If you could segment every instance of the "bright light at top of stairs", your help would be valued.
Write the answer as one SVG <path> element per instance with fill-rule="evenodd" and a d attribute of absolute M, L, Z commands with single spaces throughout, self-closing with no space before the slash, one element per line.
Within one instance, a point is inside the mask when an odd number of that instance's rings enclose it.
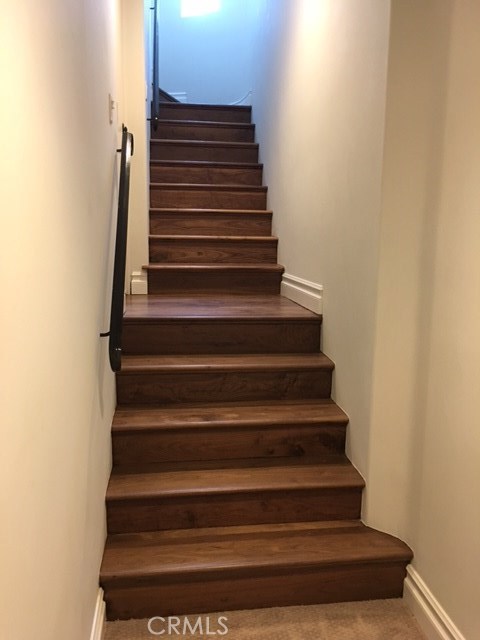
<path fill-rule="evenodd" d="M 221 0 L 181 0 L 181 17 L 184 18 L 201 16 L 220 11 L 221 7 Z"/>

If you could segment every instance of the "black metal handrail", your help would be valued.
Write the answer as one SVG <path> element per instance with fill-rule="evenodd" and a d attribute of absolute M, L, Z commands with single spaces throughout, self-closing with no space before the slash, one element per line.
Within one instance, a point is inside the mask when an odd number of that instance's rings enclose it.
<path fill-rule="evenodd" d="M 109 337 L 109 356 L 111 369 L 115 372 L 121 369 L 121 347 L 126 265 L 126 257 L 128 222 L 130 175 L 130 165 L 134 150 L 134 137 L 124 125 L 122 131 L 122 146 L 117 151 L 121 153 L 117 220 L 112 295 L 110 321 L 110 328 L 108 332 L 99 334 L 103 337 Z"/>
<path fill-rule="evenodd" d="M 151 119 L 154 129 L 156 129 L 159 116 L 160 97 L 159 86 L 159 54 L 158 31 L 158 0 L 153 0 L 153 49 L 152 72 L 152 106 Z"/>

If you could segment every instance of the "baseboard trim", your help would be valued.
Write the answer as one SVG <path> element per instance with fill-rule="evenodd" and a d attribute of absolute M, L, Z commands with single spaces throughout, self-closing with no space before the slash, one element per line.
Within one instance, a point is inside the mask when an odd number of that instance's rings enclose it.
<path fill-rule="evenodd" d="M 289 299 L 314 312 L 321 315 L 323 310 L 323 286 L 313 282 L 285 273 L 283 276 L 281 286 L 281 294 Z"/>
<path fill-rule="evenodd" d="M 106 616 L 106 607 L 105 602 L 103 597 L 104 593 L 102 588 L 99 588 L 97 595 L 97 597 L 91 633 L 90 636 L 90 640 L 102 640 L 104 635 Z"/>
<path fill-rule="evenodd" d="M 410 566 L 407 569 L 407 577 L 404 584 L 404 599 L 405 603 L 414 615 L 428 640 L 466 640 L 415 569 Z"/>
<path fill-rule="evenodd" d="M 135 271 L 131 273 L 130 284 L 130 294 L 135 295 L 148 294 L 147 274 L 143 271 Z"/>
<path fill-rule="evenodd" d="M 187 94 L 184 90 L 179 92 L 168 92 L 170 96 L 171 96 L 181 103 L 186 103 L 188 102 L 187 98 Z"/>

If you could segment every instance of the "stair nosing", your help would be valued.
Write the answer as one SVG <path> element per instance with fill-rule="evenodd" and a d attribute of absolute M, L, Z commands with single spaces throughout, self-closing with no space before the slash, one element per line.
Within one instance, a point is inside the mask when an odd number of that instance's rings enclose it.
<path fill-rule="evenodd" d="M 156 125 L 162 125 L 183 126 L 190 127 L 194 126 L 218 128 L 236 128 L 248 130 L 255 130 L 255 123 L 244 123 L 219 121 L 203 120 L 172 119 L 156 119 Z"/>
<path fill-rule="evenodd" d="M 124 434 L 128 433 L 149 432 L 186 431 L 190 430 L 197 431 L 204 429 L 208 430 L 233 429 L 248 430 L 249 428 L 254 429 L 258 429 L 258 427 L 288 429 L 298 426 L 301 427 L 324 427 L 337 426 L 341 428 L 348 426 L 348 420 L 338 417 L 337 419 L 331 418 L 303 418 L 299 419 L 287 418 L 283 420 L 274 421 L 273 419 L 258 419 L 258 421 L 249 420 L 225 421 L 227 420 L 205 421 L 176 423 L 172 422 L 166 425 L 156 424 L 120 425 L 116 424 L 112 424 L 112 433 L 120 433 Z"/>
<path fill-rule="evenodd" d="M 252 149 L 258 149 L 259 144 L 254 142 L 240 142 L 218 141 L 200 140 L 168 139 L 151 139 L 150 144 L 186 145 L 203 146 L 222 147 Z"/>
<path fill-rule="evenodd" d="M 308 317 L 288 316 L 289 315 L 277 316 L 270 316 L 252 317 L 237 315 L 223 316 L 207 315 L 197 316 L 185 314 L 171 315 L 167 317 L 159 317 L 139 316 L 124 318 L 123 325 L 142 325 L 159 324 L 161 325 L 193 323 L 198 324 L 210 324 L 214 323 L 223 324 L 264 324 L 268 325 L 272 324 L 287 323 L 291 325 L 301 326 L 306 325 L 321 325 L 322 321 L 322 316 L 312 312 L 312 316 Z"/>
<path fill-rule="evenodd" d="M 252 105 L 229 105 L 219 104 L 197 103 L 185 103 L 177 102 L 175 103 L 161 103 L 160 108 L 164 107 L 166 105 L 170 108 L 179 109 L 183 108 L 206 109 L 223 109 L 229 111 L 252 111 Z"/>
<path fill-rule="evenodd" d="M 116 375 L 140 375 L 146 373 L 168 373 L 184 371 L 192 373 L 211 372 L 234 372 L 238 371 L 247 372 L 279 370 L 297 371 L 316 370 L 333 371 L 334 363 L 324 354 L 320 352 L 313 354 L 268 354 L 269 360 L 259 360 L 264 354 L 235 354 L 226 356 L 222 354 L 214 356 L 199 355 L 195 356 L 173 355 L 164 356 L 160 355 L 151 356 L 125 355 L 122 362 L 122 368 Z M 284 356 L 291 355 L 296 356 L 290 360 Z"/>
<path fill-rule="evenodd" d="M 117 407 L 117 411 L 114 415 L 112 423 L 112 432 L 119 433 L 165 431 L 213 429 L 256 429 L 260 426 L 268 428 L 290 428 L 294 426 L 317 427 L 337 426 L 341 428 L 347 428 L 349 417 L 336 405 L 332 402 L 324 402 L 322 406 L 331 406 L 335 409 L 332 415 L 324 416 L 314 415 L 308 416 L 280 415 L 253 417 L 248 418 L 242 417 L 227 418 L 223 417 L 210 419 L 187 420 L 183 418 L 170 419 L 168 423 L 154 422 L 138 422 L 134 425 L 130 423 L 123 424 L 119 423 L 121 419 L 122 407 Z M 155 408 L 137 408 L 133 409 L 128 405 L 123 411 L 139 414 L 151 414 L 155 413 Z M 219 410 L 213 404 L 207 408 L 211 413 Z M 284 409 L 293 408 L 302 404 L 291 405 L 285 404 Z M 263 405 L 257 405 L 260 410 Z M 322 407 L 321 400 L 318 404 Z M 235 402 L 234 407 L 239 404 Z M 176 408 L 181 410 L 181 406 Z"/>
<path fill-rule="evenodd" d="M 148 582 L 156 578 L 182 575 L 189 576 L 234 574 L 241 575 L 246 572 L 251 577 L 257 572 L 264 572 L 270 575 L 279 575 L 287 571 L 305 571 L 312 568 L 320 569 L 331 567 L 359 566 L 364 565 L 389 563 L 402 564 L 409 562 L 410 558 L 406 553 L 399 551 L 388 557 L 379 557 L 372 551 L 372 556 L 366 555 L 360 559 L 355 559 L 351 557 L 312 561 L 313 560 L 304 561 L 300 559 L 271 562 L 240 563 L 225 565 L 201 564 L 189 567 L 174 566 L 163 571 L 155 570 L 148 571 L 139 569 L 133 569 L 129 571 L 122 571 L 121 577 L 117 577 L 115 573 L 101 575 L 101 580 L 104 584 L 108 582 L 126 582 L 131 580 Z"/>
<path fill-rule="evenodd" d="M 172 183 L 158 182 L 149 182 L 150 189 L 165 189 L 177 191 L 185 190 L 190 191 L 196 190 L 203 191 L 227 191 L 252 192 L 265 193 L 268 191 L 268 187 L 261 185 L 228 184 L 202 183 L 180 183 L 176 182 Z"/>
<path fill-rule="evenodd" d="M 263 215 L 272 216 L 274 212 L 270 209 L 262 210 L 264 209 L 221 209 L 199 208 L 189 208 L 181 207 L 183 208 L 167 207 L 151 207 L 149 211 L 151 215 L 155 215 L 168 214 L 177 215 L 179 212 L 203 215 L 221 215 L 225 214 L 230 215 L 242 215 L 246 214 L 251 215 Z"/>
<path fill-rule="evenodd" d="M 173 234 L 149 234 L 149 239 L 163 240 L 183 242 L 187 241 L 188 242 L 230 242 L 267 243 L 274 244 L 278 243 L 278 237 L 274 236 L 258 236 L 218 235 L 195 235 Z"/>
<path fill-rule="evenodd" d="M 112 473 L 106 493 L 107 504 L 130 501 L 139 501 L 188 497 L 202 497 L 218 495 L 242 495 L 254 493 L 301 492 L 326 492 L 363 491 L 366 482 L 351 463 L 304 465 L 300 463 L 298 465 L 263 467 L 248 467 L 213 469 L 163 471 L 126 474 L 118 474 Z M 124 478 L 144 478 L 149 487 L 137 488 L 128 490 L 121 486 Z M 320 472 L 332 469 L 344 471 L 337 478 L 327 479 Z M 313 469 L 318 472 L 318 481 L 302 478 L 302 474 Z M 184 486 L 175 485 L 168 487 L 168 481 L 179 479 L 185 482 Z M 223 476 L 220 484 L 215 484 L 215 477 L 219 472 Z M 280 479 L 273 477 L 279 469 L 284 469 Z M 228 483 L 228 472 L 232 473 L 233 479 Z M 238 478 L 243 475 L 243 482 Z M 199 478 L 203 478 L 204 485 Z"/>
<path fill-rule="evenodd" d="M 199 271 L 203 270 L 208 271 L 215 271 L 219 270 L 228 271 L 242 270 L 253 271 L 258 270 L 263 271 L 284 272 L 284 267 L 275 263 L 200 263 L 166 263 L 164 264 L 150 263 L 141 267 L 146 270 L 173 270 L 178 269 L 186 271 L 190 269 L 191 270 Z"/>
<path fill-rule="evenodd" d="M 150 165 L 159 165 L 164 166 L 173 165 L 181 168 L 185 167 L 202 168 L 223 168 L 228 169 L 236 167 L 242 169 L 259 170 L 263 169 L 263 163 L 233 162 L 229 162 L 201 160 L 162 160 L 150 159 Z"/>
<path fill-rule="evenodd" d="M 351 552 L 342 554 L 340 550 L 332 557 L 306 558 L 299 552 L 292 552 L 290 558 L 279 559 L 271 554 L 264 556 L 257 554 L 248 558 L 237 556 L 232 552 L 231 559 L 223 558 L 223 564 L 206 559 L 195 562 L 191 560 L 182 565 L 179 560 L 169 566 L 158 562 L 152 567 L 145 566 L 145 560 L 138 562 L 137 566 L 124 567 L 116 571 L 102 565 L 101 581 L 112 585 L 137 580 L 147 583 L 157 579 L 167 579 L 173 576 L 181 577 L 234 574 L 239 577 L 246 572 L 250 575 L 260 572 L 272 575 L 283 573 L 288 570 L 303 571 L 314 568 L 319 570 L 334 566 L 355 566 L 384 563 L 405 564 L 411 560 L 413 554 L 406 544 L 390 535 L 368 527 L 360 521 L 327 521 L 322 528 L 314 526 L 321 523 L 297 523 L 307 525 L 305 530 L 286 527 L 273 532 L 273 539 L 288 541 L 308 535 L 308 525 L 312 525 L 310 531 L 324 531 L 326 537 L 349 535 L 367 536 L 390 541 L 391 545 L 387 552 L 379 553 L 377 548 L 365 548 L 363 555 L 354 557 Z M 118 543 L 125 542 L 124 552 L 128 553 L 132 541 L 141 538 L 136 534 L 116 534 L 108 537 L 106 548 L 110 551 L 112 542 L 118 545 L 114 549 L 119 549 Z M 149 547 L 171 549 L 173 544 L 168 540 L 164 543 L 159 539 L 155 544 L 136 546 L 143 550 Z M 206 540 L 199 543 L 194 541 L 183 543 L 190 546 L 197 544 L 205 546 L 215 544 Z M 259 525 L 255 528 L 261 536 L 263 528 L 266 532 L 271 532 L 272 528 Z M 240 536 L 242 527 L 233 527 Z M 220 528 L 213 528 L 209 531 L 214 535 Z M 252 531 L 255 527 L 244 527 Z M 176 531 L 171 531 L 172 536 Z"/>

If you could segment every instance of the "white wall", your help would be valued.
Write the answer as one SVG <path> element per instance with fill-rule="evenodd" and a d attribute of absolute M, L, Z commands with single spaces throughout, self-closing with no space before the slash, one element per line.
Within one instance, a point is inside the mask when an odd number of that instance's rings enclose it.
<path fill-rule="evenodd" d="M 122 13 L 121 26 L 121 42 L 122 60 L 120 113 L 121 119 L 134 135 L 134 156 L 131 164 L 129 217 L 126 274 L 126 292 L 131 293 L 133 285 L 136 292 L 146 293 L 146 275 L 141 276 L 143 265 L 148 264 L 149 203 L 148 180 L 148 163 L 147 96 L 145 32 L 146 4 L 143 0 L 121 0 Z"/>
<path fill-rule="evenodd" d="M 477 598 L 480 591 L 480 404 L 478 392 L 480 388 L 480 203 L 480 42 L 478 36 L 480 5 L 473 0 L 458 2 L 431 0 L 393 0 L 386 134 L 373 407 L 367 514 L 370 523 L 403 536 L 416 552 L 413 566 L 466 640 L 480 638 L 480 611 Z"/>
<path fill-rule="evenodd" d="M 107 342 L 98 337 L 108 324 L 111 269 L 108 264 L 117 176 L 115 171 L 118 124 L 109 125 L 108 92 L 117 98 L 118 12 L 115 0 L 44 0 L 38 3 L 1 3 L 0 18 L 2 97 L 0 108 L 2 126 L 1 163 L 0 270 L 2 275 L 0 424 L 2 431 L 0 454 L 0 492 L 1 512 L 0 543 L 0 637 L 10 640 L 65 638 L 83 640 L 89 637 L 98 585 L 98 575 L 105 535 L 104 496 L 110 468 L 110 427 L 114 404 L 114 379 L 108 367 Z"/>
<path fill-rule="evenodd" d="M 389 2 L 345 0 L 265 0 L 261 17 L 253 107 L 276 233 L 280 236 L 279 260 L 290 274 L 324 285 L 323 350 L 336 361 L 334 398 L 351 416 L 348 453 L 367 481 L 364 517 L 368 524 L 401 536 L 414 548 L 414 574 L 423 580 L 451 628 L 440 636 L 428 625 L 429 638 L 477 638 L 480 634 L 478 595 L 480 591 L 480 428 L 478 390 L 480 386 L 480 253 L 477 246 L 480 235 L 480 87 L 479 4 L 473 0 L 393 0 L 389 43 Z M 424 591 L 423 612 L 429 612 L 429 593 Z"/>
<path fill-rule="evenodd" d="M 228 104 L 244 97 L 252 88 L 253 68 L 256 63 L 253 56 L 253 44 L 256 34 L 259 6 L 263 0 L 222 0 L 220 11 L 202 16 L 182 19 L 180 11 L 180 0 L 160 0 L 159 23 L 159 54 L 160 58 L 159 71 L 160 86 L 165 90 L 171 92 L 187 92 L 187 102 Z"/>
<path fill-rule="evenodd" d="M 323 349 L 336 363 L 334 398 L 350 414 L 349 449 L 355 463 L 363 473 L 367 473 L 375 315 L 383 140 L 389 24 L 389 3 L 382 0 L 297 0 L 265 0 L 261 17 L 253 109 L 262 159 L 265 163 L 265 182 L 269 188 L 269 204 L 274 210 L 274 231 L 279 237 L 279 260 L 289 274 L 324 285 Z"/>

